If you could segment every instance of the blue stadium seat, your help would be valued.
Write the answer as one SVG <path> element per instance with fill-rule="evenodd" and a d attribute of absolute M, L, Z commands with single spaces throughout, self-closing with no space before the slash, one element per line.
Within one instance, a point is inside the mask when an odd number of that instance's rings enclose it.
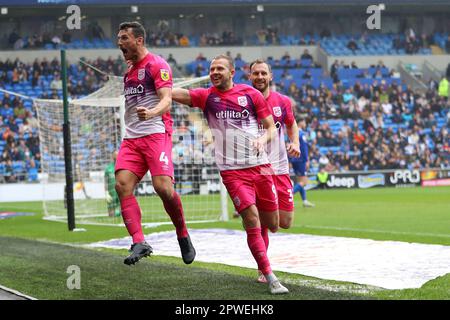
<path fill-rule="evenodd" d="M 12 164 L 13 172 L 17 174 L 21 174 L 25 172 L 25 165 L 23 161 L 13 161 Z"/>
<path fill-rule="evenodd" d="M 28 181 L 30 182 L 34 182 L 38 181 L 38 170 L 35 166 L 35 168 L 30 168 L 27 170 L 28 176 Z"/>

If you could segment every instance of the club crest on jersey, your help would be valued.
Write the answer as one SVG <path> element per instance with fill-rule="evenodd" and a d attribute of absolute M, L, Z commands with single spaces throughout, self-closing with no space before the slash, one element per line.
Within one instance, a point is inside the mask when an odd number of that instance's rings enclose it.
<path fill-rule="evenodd" d="M 169 70 L 165 69 L 160 69 L 161 80 L 162 79 L 164 81 L 168 81 L 170 79 Z"/>
<path fill-rule="evenodd" d="M 145 69 L 139 69 L 138 72 L 138 80 L 143 80 L 145 77 Z"/>
<path fill-rule="evenodd" d="M 248 104 L 247 97 L 245 96 L 242 96 L 238 97 L 238 104 L 243 107 L 246 107 Z"/>
<path fill-rule="evenodd" d="M 273 106 L 273 111 L 275 116 L 278 117 L 280 117 L 282 114 L 281 107 L 279 106 L 275 106 L 274 108 Z"/>

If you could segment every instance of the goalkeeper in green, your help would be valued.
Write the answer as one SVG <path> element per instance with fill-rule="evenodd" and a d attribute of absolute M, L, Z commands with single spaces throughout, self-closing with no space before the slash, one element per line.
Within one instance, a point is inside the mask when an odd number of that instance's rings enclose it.
<path fill-rule="evenodd" d="M 104 171 L 104 177 L 105 185 L 106 199 L 108 210 L 108 215 L 111 217 L 115 216 L 120 218 L 121 214 L 120 203 L 118 195 L 115 189 L 115 183 L 116 185 L 115 176 L 115 164 L 117 156 L 117 151 L 113 151 L 112 158 L 113 161 L 109 163 L 106 167 Z"/>

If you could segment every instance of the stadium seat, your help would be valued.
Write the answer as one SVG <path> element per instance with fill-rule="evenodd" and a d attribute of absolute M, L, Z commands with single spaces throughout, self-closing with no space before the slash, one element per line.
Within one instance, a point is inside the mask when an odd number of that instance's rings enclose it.
<path fill-rule="evenodd" d="M 21 174 L 25 172 L 25 165 L 23 161 L 13 161 L 12 164 L 13 172 L 16 174 Z"/>

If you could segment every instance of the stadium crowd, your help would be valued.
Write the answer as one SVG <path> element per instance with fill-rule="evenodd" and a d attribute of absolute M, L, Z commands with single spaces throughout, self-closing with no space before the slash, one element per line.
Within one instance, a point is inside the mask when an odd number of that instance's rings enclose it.
<path fill-rule="evenodd" d="M 389 84 L 385 79 L 376 77 L 385 68 L 381 61 L 371 67 L 375 69 L 371 82 L 362 84 L 357 78 L 353 86 L 344 86 L 340 79 L 336 78 L 331 88 L 323 85 L 316 88 L 305 83 L 299 88 L 293 81 L 287 89 L 280 80 L 276 85 L 278 90 L 293 98 L 296 103 L 296 116 L 305 117 L 309 120 L 310 161 L 311 171 L 316 174 L 323 165 L 328 172 L 358 170 L 391 169 L 406 168 L 411 169 L 434 168 L 450 168 L 450 140 L 448 132 L 450 125 L 450 107 L 448 83 L 443 77 L 444 89 L 439 90 L 439 84 L 431 83 L 426 93 L 414 92 L 411 88 L 401 84 L 400 79 Z M 349 67 L 340 64 L 336 69 Z M 332 65 L 330 73 L 337 72 Z"/>
<path fill-rule="evenodd" d="M 41 163 L 41 154 L 39 148 L 38 120 L 36 112 L 30 99 L 7 93 L 0 92 L 0 182 L 37 181 Z M 32 98 L 61 99 L 62 82 L 60 78 L 60 64 L 56 59 L 49 61 L 45 58 L 41 60 L 36 59 L 33 63 L 27 64 L 17 59 L 13 60 L 0 61 L 0 87 Z M 84 96 L 98 89 L 108 79 L 105 75 L 94 71 L 82 63 L 69 65 L 68 86 L 69 95 L 73 98 Z M 86 62 L 109 74 L 122 74 L 126 66 L 121 59 L 98 59 Z"/>
<path fill-rule="evenodd" d="M 344 46 L 354 53 L 359 50 L 361 46 L 367 46 L 372 42 L 376 42 L 377 38 L 365 32 L 351 37 L 347 34 L 332 33 L 326 28 L 319 33 L 299 33 L 281 34 L 277 27 L 269 25 L 259 29 L 252 35 L 245 36 L 236 34 L 233 30 L 229 29 L 219 32 L 213 30 L 188 35 L 181 31 L 175 31 L 170 28 L 168 21 L 161 19 L 157 24 L 147 29 L 147 45 L 153 47 L 198 47 L 248 45 L 321 45 L 322 42 L 345 40 Z M 26 49 L 57 49 L 61 47 L 66 47 L 71 49 L 114 48 L 115 34 L 111 38 L 106 36 L 102 28 L 95 20 L 87 24 L 85 33 L 78 33 L 75 38 L 69 30 L 58 33 L 43 32 L 42 34 L 33 32 L 29 34 L 22 34 L 16 29 L 11 30 L 9 34 L 4 33 L 0 41 L 0 47 L 7 49 L 21 50 Z M 423 49 L 430 49 L 432 45 L 436 45 L 446 52 L 450 52 L 450 35 L 437 33 L 423 33 L 419 35 L 414 29 L 409 27 L 400 33 L 388 35 L 392 49 L 409 54 L 417 54 L 424 53 Z"/>
<path fill-rule="evenodd" d="M 341 63 L 333 64 L 329 73 L 329 82 L 313 86 L 310 73 L 320 69 L 313 60 L 306 50 L 297 60 L 286 54 L 276 59 L 269 59 L 274 71 L 279 70 L 272 85 L 277 90 L 291 97 L 295 103 L 296 117 L 307 117 L 309 125 L 307 134 L 310 145 L 310 167 L 313 174 L 323 167 L 328 171 L 369 170 L 376 169 L 450 167 L 450 153 L 448 129 L 450 125 L 450 103 L 448 99 L 448 81 L 446 91 L 437 83 L 431 83 L 427 93 L 420 94 L 403 85 L 399 79 L 380 62 L 367 69 L 359 69 L 363 75 L 370 69 L 370 77 L 355 78 L 353 86 L 346 83 L 339 70 L 354 68 L 358 69 L 357 65 L 349 66 Z M 36 113 L 30 100 L 0 92 L 0 175 L 5 182 L 25 181 L 36 181 L 41 161 Z M 0 61 L 0 86 L 11 91 L 16 91 L 34 98 L 61 98 L 60 66 L 58 61 L 37 60 L 29 65 L 17 60 Z M 173 108 L 175 122 L 174 145 L 174 163 L 188 163 L 193 160 L 213 163 L 212 144 L 200 134 L 186 108 Z M 106 79 L 105 75 L 94 71 L 82 63 L 69 65 L 68 88 L 71 97 L 83 96 L 100 88 Z M 122 75 L 126 66 L 121 59 L 99 59 L 88 63 L 109 74 Z M 249 65 L 238 55 L 236 59 L 240 76 L 235 78 L 236 82 L 248 82 L 246 75 Z M 300 69 L 303 75 L 300 84 L 289 73 Z M 208 63 L 201 53 L 194 62 L 202 61 Z M 307 65 L 302 64 L 306 60 L 311 60 Z"/>

